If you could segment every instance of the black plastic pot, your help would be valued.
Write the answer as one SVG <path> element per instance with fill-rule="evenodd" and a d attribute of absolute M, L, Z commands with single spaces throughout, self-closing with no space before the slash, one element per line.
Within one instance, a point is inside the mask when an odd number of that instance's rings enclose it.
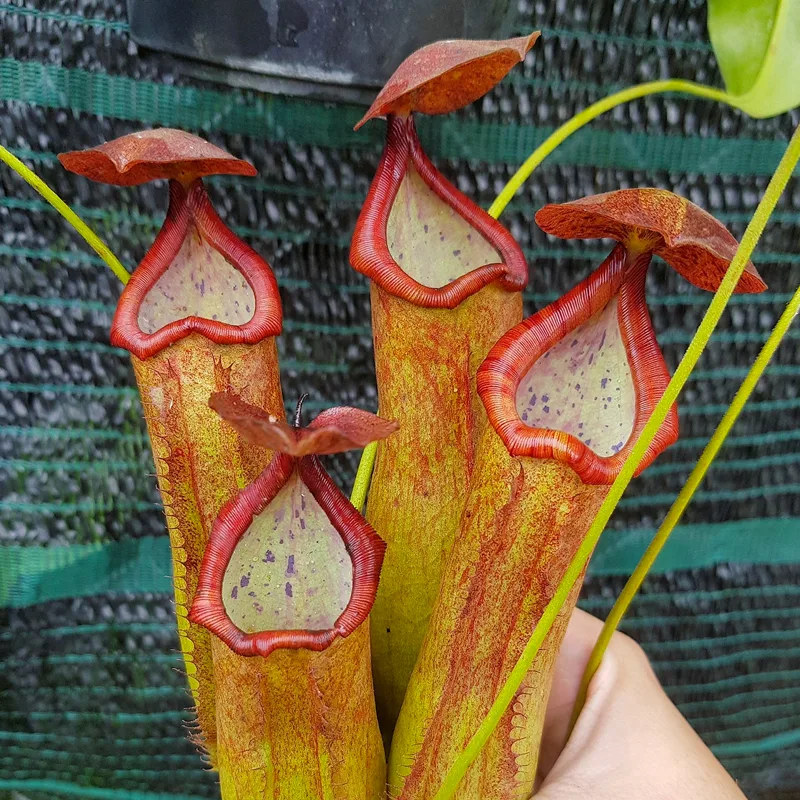
<path fill-rule="evenodd" d="M 227 82 L 300 93 L 319 93 L 323 86 L 332 87 L 335 96 L 354 97 L 353 89 L 381 86 L 405 57 L 424 44 L 446 38 L 498 38 L 508 35 L 510 0 L 127 0 L 131 36 L 137 44 L 222 67 Z"/>

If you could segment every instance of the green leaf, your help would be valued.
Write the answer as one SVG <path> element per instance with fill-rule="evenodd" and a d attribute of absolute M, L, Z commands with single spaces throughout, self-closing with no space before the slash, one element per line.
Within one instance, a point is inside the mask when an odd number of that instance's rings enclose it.
<path fill-rule="evenodd" d="M 778 115 L 800 105 L 800 0 L 709 0 L 708 25 L 710 38 L 728 91 L 735 99 L 736 105 L 753 117 L 762 118 Z"/>

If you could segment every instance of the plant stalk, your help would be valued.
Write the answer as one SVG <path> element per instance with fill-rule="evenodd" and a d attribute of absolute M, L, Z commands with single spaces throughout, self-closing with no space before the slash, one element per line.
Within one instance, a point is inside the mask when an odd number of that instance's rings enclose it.
<path fill-rule="evenodd" d="M 385 757 L 376 719 L 370 671 L 369 627 L 363 623 L 355 632 L 321 652 L 278 650 L 266 658 L 237 656 L 221 641 L 212 636 L 217 697 L 218 751 L 217 763 L 223 800 L 299 800 L 310 797 L 321 800 L 383 800 L 385 787 Z"/>
<path fill-rule="evenodd" d="M 454 796 L 460 782 L 489 739 L 516 695 L 559 613 L 580 577 L 606 525 L 652 441 L 687 381 L 709 341 L 774 209 L 800 158 L 800 128 L 798 126 L 748 226 L 731 263 L 679 365 L 599 510 L 592 525 L 543 613 L 521 655 L 490 709 L 464 749 L 453 764 L 433 800 L 448 800 Z"/>
<path fill-rule="evenodd" d="M 94 250 L 123 284 L 127 284 L 130 278 L 130 274 L 107 246 L 94 232 L 72 209 L 66 202 L 47 185 L 44 181 L 4 147 L 0 146 L 0 159 L 28 183 L 48 202 L 57 210 Z"/>
<path fill-rule="evenodd" d="M 581 682 L 570 722 L 571 732 L 585 703 L 589 685 L 601 662 L 614 633 L 646 577 L 692 499 L 773 356 L 800 310 L 800 288 L 798 288 L 782 314 L 740 387 L 668 513 L 624 587 L 607 617 L 590 657 Z"/>
<path fill-rule="evenodd" d="M 489 216 L 498 218 L 516 193 L 544 159 L 575 132 L 604 113 L 624 103 L 654 94 L 669 92 L 683 93 L 721 102 L 737 108 L 736 98 L 718 89 L 693 82 L 679 79 L 668 79 L 649 82 L 630 87 L 610 95 L 592 104 L 558 128 L 540 144 L 519 168 L 493 202 L 488 211 Z"/>
<path fill-rule="evenodd" d="M 451 310 L 422 308 L 389 293 L 374 284 L 371 289 L 379 413 L 400 423 L 399 432 L 379 443 L 373 481 L 367 507 L 367 519 L 388 543 L 377 598 L 371 614 L 373 660 L 379 719 L 387 739 L 396 721 L 438 591 L 441 574 L 465 503 L 477 444 L 488 422 L 474 383 L 477 369 L 499 336 L 522 319 L 521 295 L 493 284 L 486 286 Z"/>
<path fill-rule="evenodd" d="M 491 426 L 482 438 L 460 529 L 449 557 L 432 617 L 397 725 L 390 758 L 389 787 L 393 797 L 409 800 L 431 797 L 491 705 L 496 689 L 508 676 L 549 599 L 551 587 L 557 583 L 572 558 L 609 486 L 584 484 L 570 466 L 551 459 L 513 458 Z M 478 759 L 467 772 L 455 796 L 467 800 L 524 800 L 534 791 L 540 741 L 556 656 L 578 593 L 577 585 L 515 696 L 513 709 L 508 709 Z"/>
<path fill-rule="evenodd" d="M 282 416 L 283 406 L 278 374 L 277 352 L 274 337 L 255 345 L 219 345 L 195 333 L 147 359 L 132 358 L 154 456 L 159 489 L 163 500 L 172 552 L 176 610 L 182 652 L 198 718 L 198 743 L 207 749 L 213 764 L 216 752 L 217 724 L 213 659 L 210 632 L 186 619 L 194 596 L 205 547 L 212 524 L 222 506 L 269 464 L 270 452 L 246 443 L 208 405 L 208 399 L 213 392 L 231 390 L 243 393 L 249 401 Z"/>

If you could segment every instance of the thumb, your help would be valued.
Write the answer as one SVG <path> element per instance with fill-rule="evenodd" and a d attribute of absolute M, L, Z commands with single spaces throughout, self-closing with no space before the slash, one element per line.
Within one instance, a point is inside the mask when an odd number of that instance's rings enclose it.
<path fill-rule="evenodd" d="M 537 795 L 537 800 L 640 800 L 743 800 L 744 796 L 731 778 L 665 694 L 640 647 L 625 635 L 615 634 L 602 663 L 590 685 L 586 703 L 569 741 L 563 747 L 570 715 L 582 673 L 601 627 L 600 621 L 581 611 L 575 611 L 556 664 L 556 676 L 546 718 L 542 757 L 542 772 L 546 776 Z"/>

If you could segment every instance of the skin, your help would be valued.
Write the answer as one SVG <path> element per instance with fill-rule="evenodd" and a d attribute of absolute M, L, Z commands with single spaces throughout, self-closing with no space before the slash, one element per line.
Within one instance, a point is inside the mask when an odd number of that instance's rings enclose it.
<path fill-rule="evenodd" d="M 535 796 L 539 800 L 638 800 L 744 800 L 744 794 L 665 694 L 639 645 L 623 634 L 615 633 L 601 665 L 590 685 L 586 704 L 565 747 L 570 716 L 581 678 L 602 623 L 585 612 L 575 610 L 556 662 L 555 676 L 545 723 L 540 762 L 541 785 Z"/>

